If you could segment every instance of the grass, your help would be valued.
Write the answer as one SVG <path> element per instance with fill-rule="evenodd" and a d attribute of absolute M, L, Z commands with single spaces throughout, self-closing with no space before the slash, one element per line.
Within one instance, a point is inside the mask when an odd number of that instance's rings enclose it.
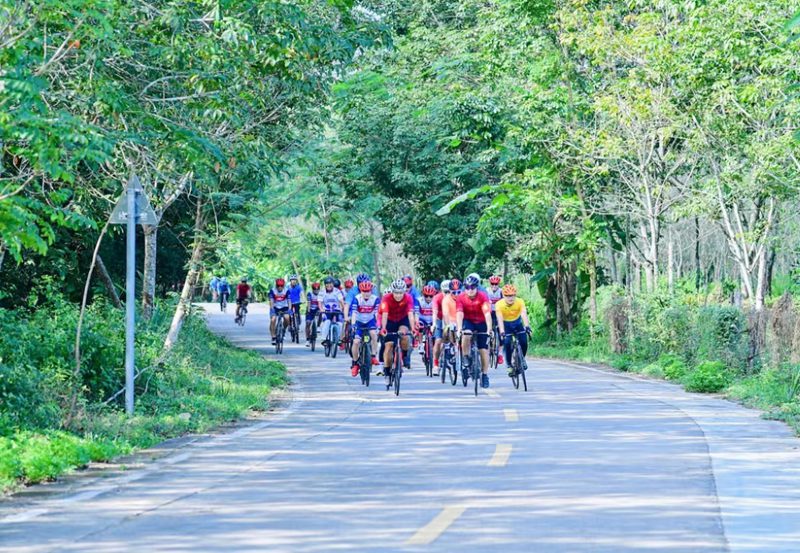
<path fill-rule="evenodd" d="M 603 364 L 625 372 L 632 372 L 655 378 L 670 380 L 680 383 L 689 391 L 708 392 L 720 391 L 727 398 L 741 402 L 745 406 L 765 411 L 765 418 L 784 421 L 792 427 L 796 434 L 800 435 L 800 365 L 787 365 L 778 369 L 764 369 L 755 375 L 737 376 L 729 372 L 720 362 L 702 362 L 693 367 L 687 367 L 683 360 L 675 355 L 663 355 L 656 359 L 645 360 L 633 359 L 625 355 L 610 353 L 604 343 L 596 342 L 582 345 L 552 342 L 533 345 L 529 348 L 529 356 L 569 360 L 581 362 Z"/>
<path fill-rule="evenodd" d="M 91 461 L 103 461 L 153 445 L 168 438 L 206 431 L 224 422 L 239 419 L 254 411 L 265 410 L 268 406 L 268 395 L 273 388 L 285 385 L 287 381 L 285 367 L 254 352 L 238 349 L 209 331 L 202 320 L 194 318 L 187 321 L 178 344 L 162 367 L 152 373 L 141 376 L 138 393 L 148 390 L 138 398 L 136 417 L 128 418 L 116 407 L 86 406 L 72 431 L 45 428 L 20 430 L 0 439 L 0 491 L 9 492 L 23 485 L 50 480 Z"/>

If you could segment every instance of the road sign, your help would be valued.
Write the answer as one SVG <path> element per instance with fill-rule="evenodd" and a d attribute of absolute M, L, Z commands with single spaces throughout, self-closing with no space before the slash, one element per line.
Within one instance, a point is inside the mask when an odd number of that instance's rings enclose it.
<path fill-rule="evenodd" d="M 136 175 L 132 175 L 127 185 L 128 188 L 132 188 L 135 194 L 135 218 L 134 222 L 137 224 L 154 225 L 158 223 L 158 218 L 156 213 L 152 207 L 142 185 Z M 117 202 L 110 218 L 111 224 L 127 224 L 129 211 L 127 194 L 123 193 Z"/>

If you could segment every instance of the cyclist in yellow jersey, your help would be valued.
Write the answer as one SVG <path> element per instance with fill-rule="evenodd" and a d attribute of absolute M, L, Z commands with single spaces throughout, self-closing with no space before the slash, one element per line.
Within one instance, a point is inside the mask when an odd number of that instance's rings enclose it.
<path fill-rule="evenodd" d="M 531 331 L 529 319 L 524 301 L 516 297 L 517 291 L 515 285 L 507 284 L 502 288 L 503 298 L 496 305 L 497 321 L 501 339 L 503 343 L 510 375 L 514 372 L 511 366 L 512 353 L 511 349 L 512 335 L 516 334 L 524 357 L 527 353 L 528 335 Z"/>

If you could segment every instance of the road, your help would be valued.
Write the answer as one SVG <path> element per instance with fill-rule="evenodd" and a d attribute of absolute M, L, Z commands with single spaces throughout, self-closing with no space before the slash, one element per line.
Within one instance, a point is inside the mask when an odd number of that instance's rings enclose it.
<path fill-rule="evenodd" d="M 395 397 L 376 382 L 367 390 L 351 376 L 343 358 L 331 361 L 300 346 L 288 346 L 282 358 L 293 376 L 292 401 L 268 420 L 188 446 L 151 466 L 111 479 L 91 480 L 76 491 L 15 507 L 13 502 L 0 509 L 0 552 L 30 553 L 47 551 L 250 552 L 392 551 L 497 552 L 563 551 L 624 552 L 800 551 L 800 443 L 783 424 L 759 419 L 758 413 L 713 397 L 685 393 L 677 386 L 557 362 L 531 361 L 529 393 L 514 390 L 501 370 L 492 375 L 492 387 L 475 398 L 469 390 L 426 378 L 417 357 L 416 368 L 404 376 L 401 397 Z M 210 327 L 239 345 L 274 355 L 265 334 L 266 318 L 262 307 L 254 305 L 245 329 L 211 310 Z"/>

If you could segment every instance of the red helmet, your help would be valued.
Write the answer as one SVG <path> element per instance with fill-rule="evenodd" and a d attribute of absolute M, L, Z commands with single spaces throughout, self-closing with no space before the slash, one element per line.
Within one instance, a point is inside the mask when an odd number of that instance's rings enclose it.
<path fill-rule="evenodd" d="M 320 283 L 318 282 L 312 282 L 311 284 L 311 288 L 315 290 L 318 290 L 320 287 Z"/>
<path fill-rule="evenodd" d="M 352 288 L 354 285 L 354 284 L 353 280 L 349 279 L 348 279 L 344 281 L 344 287 L 348 289 Z"/>
<path fill-rule="evenodd" d="M 489 283 L 493 285 L 498 285 L 501 281 L 501 277 L 497 275 L 494 275 L 489 278 Z"/>
<path fill-rule="evenodd" d="M 458 279 L 454 279 L 451 281 L 450 288 L 451 292 L 458 291 L 461 289 L 461 283 Z"/>
<path fill-rule="evenodd" d="M 358 287 L 361 292 L 369 292 L 373 289 L 373 284 L 369 281 L 365 281 L 360 283 Z"/>
<path fill-rule="evenodd" d="M 411 286 L 413 284 L 413 280 L 412 277 L 407 275 L 408 276 L 403 277 L 403 280 L 407 286 Z"/>
<path fill-rule="evenodd" d="M 437 293 L 436 289 L 432 286 L 424 286 L 422 292 L 424 296 L 433 296 L 437 294 Z"/>
<path fill-rule="evenodd" d="M 280 278 L 276 279 L 276 286 L 279 287 L 283 286 L 285 285 L 285 281 L 283 278 Z"/>

